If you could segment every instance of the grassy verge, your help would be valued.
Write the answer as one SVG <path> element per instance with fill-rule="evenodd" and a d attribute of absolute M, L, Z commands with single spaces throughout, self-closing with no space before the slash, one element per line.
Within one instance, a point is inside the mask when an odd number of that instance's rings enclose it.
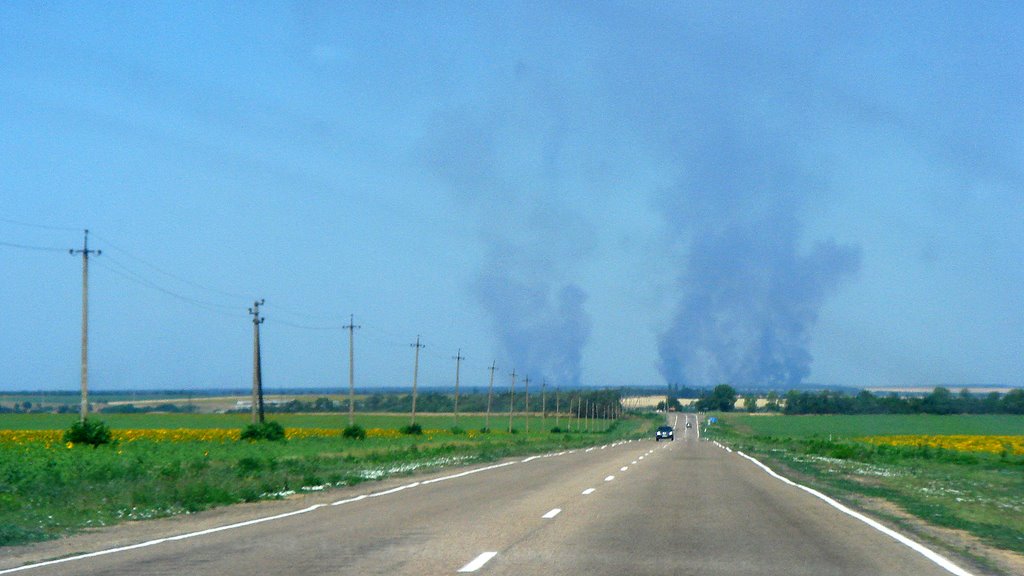
<path fill-rule="evenodd" d="M 531 420 L 530 434 L 525 433 L 525 420 L 516 419 L 517 433 L 478 433 L 484 417 L 460 419 L 460 423 L 473 433 L 439 427 L 452 424 L 450 415 L 419 418 L 425 430 L 421 437 L 395 434 L 358 440 L 332 436 L 295 437 L 283 442 L 250 442 L 225 439 L 222 434 L 213 440 L 180 439 L 155 440 L 148 436 L 96 448 L 39 440 L 11 440 L 0 443 L 0 547 L 50 539 L 78 530 L 120 522 L 188 513 L 228 504 L 280 498 L 302 491 L 316 491 L 439 467 L 490 461 L 508 456 L 587 446 L 616 439 L 646 436 L 655 421 L 639 418 L 621 420 L 603 432 L 555 433 L 540 430 L 540 417 Z M 116 433 L 135 429 L 178 428 L 210 429 L 219 424 L 239 428 L 246 420 L 208 415 L 126 415 L 107 420 Z M 291 429 L 316 430 L 330 426 L 336 431 L 348 423 L 337 415 L 287 415 L 277 419 Z M 0 427 L 19 430 L 59 429 L 53 415 L 26 415 L 21 419 L 5 416 Z M 409 422 L 405 416 L 364 416 L 356 422 L 368 428 L 393 430 Z"/>
<path fill-rule="evenodd" d="M 809 482 L 840 496 L 864 496 L 884 499 L 932 525 L 967 531 L 989 545 L 1024 555 L 1024 455 L 1007 450 L 996 453 L 944 449 L 925 445 L 897 446 L 875 443 L 880 436 L 899 434 L 935 435 L 958 434 L 1021 435 L 1024 431 L 1024 416 L 839 416 L 755 417 L 740 415 L 726 415 L 708 429 L 708 436 L 763 459 L 797 472 Z M 864 441 L 870 435 L 875 441 Z"/>

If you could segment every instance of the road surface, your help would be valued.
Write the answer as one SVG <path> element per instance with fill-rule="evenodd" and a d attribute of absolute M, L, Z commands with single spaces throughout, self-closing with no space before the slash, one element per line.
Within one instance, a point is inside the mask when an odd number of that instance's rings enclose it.
<path fill-rule="evenodd" d="M 698 439 L 698 427 L 684 428 L 683 421 L 695 415 L 669 414 L 677 429 L 676 441 L 643 440 L 391 481 L 387 484 L 365 485 L 301 500 L 249 507 L 229 520 L 172 519 L 116 528 L 107 542 L 92 540 L 89 549 L 68 549 L 68 542 L 36 546 L 0 559 L 0 574 L 105 576 L 124 575 L 410 575 L 474 573 L 492 575 L 732 575 L 745 574 L 942 576 L 952 573 L 915 550 L 798 487 L 783 482 L 739 454 Z M 61 557 L 58 563 L 38 565 L 38 561 Z"/>

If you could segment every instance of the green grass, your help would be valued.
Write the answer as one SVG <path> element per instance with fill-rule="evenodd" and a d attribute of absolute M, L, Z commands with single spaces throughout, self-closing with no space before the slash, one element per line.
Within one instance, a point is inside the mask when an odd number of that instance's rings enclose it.
<path fill-rule="evenodd" d="M 728 414 L 720 417 L 724 423 L 747 435 L 802 437 L 819 436 L 826 437 L 831 435 L 835 438 L 850 438 L 881 435 L 925 434 L 1005 435 L 1024 435 L 1024 416 L 1016 415 L 860 415 L 765 416 L 741 414 Z"/>
<path fill-rule="evenodd" d="M 540 430 L 540 417 L 531 418 L 530 434 L 525 433 L 525 418 L 520 416 L 514 423 L 519 433 L 466 434 L 450 432 L 452 416 L 430 415 L 417 418 L 427 433 L 423 435 L 365 439 L 323 438 L 294 439 L 284 442 L 206 441 L 166 442 L 139 440 L 94 448 L 59 444 L 47 447 L 42 443 L 0 443 L 0 547 L 49 539 L 86 528 L 202 510 L 222 505 L 282 497 L 290 493 L 347 485 L 446 466 L 491 461 L 502 457 L 602 444 L 617 439 L 647 436 L 655 421 L 646 417 L 622 420 L 605 432 L 556 434 Z M 114 429 L 171 428 L 240 428 L 249 421 L 248 415 L 142 415 L 112 415 L 102 418 Z M 60 429 L 77 420 L 74 415 L 2 415 L 0 428 L 21 430 Z M 341 428 L 347 425 L 347 415 L 276 415 L 272 417 L 288 428 Z M 409 423 L 408 415 L 359 415 L 356 421 L 366 428 L 396 428 Z M 478 429 L 484 422 L 483 416 L 459 418 L 462 429 Z M 506 419 L 492 418 L 492 427 L 509 424 Z M 553 417 L 548 419 L 547 428 L 554 425 Z"/>
<path fill-rule="evenodd" d="M 801 475 L 801 481 L 848 500 L 869 497 L 886 499 L 930 524 L 968 531 L 990 545 L 1024 554 L 1024 456 L 958 452 L 933 448 L 876 446 L 856 441 L 858 437 L 901 434 L 1024 435 L 1024 416 L 966 415 L 762 416 L 720 414 L 720 424 L 709 426 L 707 436 L 724 442 L 766 461 L 769 465 L 782 467 Z"/>

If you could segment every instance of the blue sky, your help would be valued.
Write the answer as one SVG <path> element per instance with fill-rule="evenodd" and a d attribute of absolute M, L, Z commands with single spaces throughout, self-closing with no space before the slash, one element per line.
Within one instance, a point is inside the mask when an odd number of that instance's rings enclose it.
<path fill-rule="evenodd" d="M 1014 3 L 702 3 L 424 2 L 402 3 L 18 3 L 0 5 L 0 297 L 0 389 L 73 389 L 78 385 L 81 267 L 65 250 L 81 247 L 83 227 L 102 255 L 90 261 L 90 382 L 94 389 L 245 387 L 251 382 L 251 326 L 246 308 L 265 297 L 263 335 L 264 385 L 336 387 L 347 384 L 347 317 L 355 314 L 357 386 L 409 386 L 415 337 L 422 336 L 421 383 L 451 385 L 456 351 L 462 348 L 464 384 L 486 387 L 489 365 L 557 385 L 789 385 L 800 382 L 861 386 L 991 383 L 1024 385 L 1024 61 L 1023 10 Z"/>

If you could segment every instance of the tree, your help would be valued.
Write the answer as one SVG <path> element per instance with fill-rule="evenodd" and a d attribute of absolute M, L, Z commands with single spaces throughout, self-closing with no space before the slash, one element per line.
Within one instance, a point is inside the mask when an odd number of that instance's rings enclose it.
<path fill-rule="evenodd" d="M 1005 394 L 1002 399 L 1002 408 L 1004 412 L 1014 414 L 1024 414 L 1024 389 L 1015 389 Z"/>
<path fill-rule="evenodd" d="M 744 397 L 744 408 L 746 411 L 751 413 L 756 412 L 757 408 L 757 397 L 754 395 L 748 395 Z"/>
<path fill-rule="evenodd" d="M 713 389 L 712 393 L 699 399 L 697 403 L 697 409 L 701 411 L 715 410 L 722 411 L 732 411 L 735 404 L 737 395 L 736 390 L 729 385 L 725 384 L 720 384 Z"/>

